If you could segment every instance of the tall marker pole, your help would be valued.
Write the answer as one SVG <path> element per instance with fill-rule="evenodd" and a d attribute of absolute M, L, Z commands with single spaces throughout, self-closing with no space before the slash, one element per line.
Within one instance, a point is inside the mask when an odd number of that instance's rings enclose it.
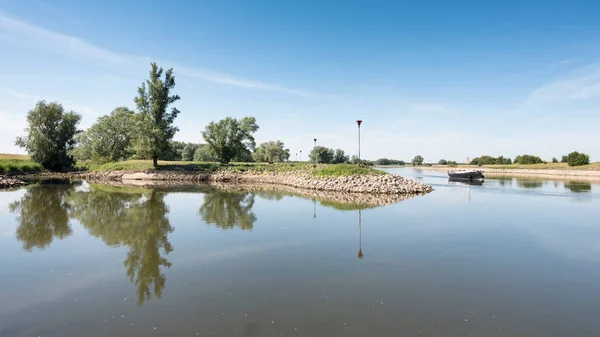
<path fill-rule="evenodd" d="M 360 129 L 362 122 L 362 120 L 358 120 L 356 121 L 358 128 L 358 161 L 359 165 L 361 163 L 360 138 Z"/>

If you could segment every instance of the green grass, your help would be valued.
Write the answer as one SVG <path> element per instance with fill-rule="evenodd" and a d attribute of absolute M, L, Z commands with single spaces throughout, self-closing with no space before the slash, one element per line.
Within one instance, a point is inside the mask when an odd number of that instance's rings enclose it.
<path fill-rule="evenodd" d="M 276 163 L 272 164 L 260 163 L 231 163 L 227 164 L 198 162 L 177 162 L 159 161 L 159 165 L 155 170 L 162 171 L 175 171 L 199 173 L 234 172 L 264 173 L 266 172 L 279 173 L 296 171 L 310 173 L 318 177 L 335 177 L 355 175 L 376 175 L 387 174 L 383 172 L 369 167 L 346 164 L 327 165 L 323 164 L 314 165 L 309 163 Z M 131 160 L 122 162 L 109 163 L 101 165 L 93 165 L 87 168 L 93 172 L 126 171 L 155 171 L 150 160 Z"/>
<path fill-rule="evenodd" d="M 39 173 L 39 172 L 43 171 L 43 167 L 39 164 L 33 162 L 28 159 L 24 159 L 4 158 L 0 157 L 0 174 L 16 175 L 23 174 Z"/>
<path fill-rule="evenodd" d="M 381 175 L 386 174 L 385 172 L 368 167 L 349 164 L 336 164 L 334 165 L 326 165 L 317 168 L 312 171 L 313 174 L 318 177 L 336 177 L 358 175 Z"/>

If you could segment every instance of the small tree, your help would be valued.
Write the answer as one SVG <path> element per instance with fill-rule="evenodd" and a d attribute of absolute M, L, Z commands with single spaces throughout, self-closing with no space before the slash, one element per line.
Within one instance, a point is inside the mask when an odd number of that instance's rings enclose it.
<path fill-rule="evenodd" d="M 199 144 L 199 145 L 194 154 L 193 159 L 194 161 L 199 162 L 215 162 L 219 160 L 217 156 L 213 153 L 209 146 L 205 144 Z"/>
<path fill-rule="evenodd" d="M 125 107 L 118 107 L 112 111 L 110 115 L 101 116 L 87 131 L 78 134 L 75 138 L 78 145 L 69 153 L 74 157 L 77 162 L 90 160 L 99 163 L 123 160 L 128 158 L 132 155 L 131 146 L 132 141 L 135 135 L 135 130 L 131 127 L 135 122 L 135 117 L 134 112 Z"/>
<path fill-rule="evenodd" d="M 418 155 L 416 156 L 415 156 L 411 162 L 412 165 L 415 166 L 419 166 L 423 165 L 424 160 L 422 156 Z"/>
<path fill-rule="evenodd" d="M 187 143 L 183 148 L 181 153 L 182 161 L 193 161 L 194 159 L 194 155 L 197 149 L 199 148 L 200 144 L 191 143 Z"/>
<path fill-rule="evenodd" d="M 17 138 L 15 144 L 20 147 L 25 148 L 32 160 L 39 163 L 47 169 L 60 170 L 72 167 L 73 163 L 73 159 L 70 153 L 75 144 L 74 136 L 77 131 L 77 126 L 82 116 L 72 111 L 65 112 L 63 106 L 57 102 L 47 103 L 44 101 L 38 101 L 34 109 L 29 111 L 27 117 L 28 126 L 25 130 L 27 134 L 26 136 Z"/>
<path fill-rule="evenodd" d="M 440 159 L 438 163 L 440 165 L 447 165 L 448 163 L 448 161 L 444 159 Z"/>
<path fill-rule="evenodd" d="M 221 163 L 228 163 L 234 158 L 247 151 L 254 151 L 256 146 L 253 134 L 259 128 L 254 117 L 245 117 L 240 120 L 228 117 L 218 122 L 212 122 L 207 125 L 203 133 L 203 137 L 213 154 L 214 153 Z"/>
<path fill-rule="evenodd" d="M 309 155 L 310 161 L 314 163 L 331 163 L 333 159 L 335 154 L 333 149 L 322 146 L 315 146 L 311 151 Z"/>
<path fill-rule="evenodd" d="M 552 159 L 552 163 L 558 163 L 559 162 L 554 156 Z"/>
<path fill-rule="evenodd" d="M 567 157 L 567 161 L 569 166 L 579 166 L 588 165 L 589 163 L 589 156 L 586 154 L 575 151 L 570 153 L 569 153 Z"/>
<path fill-rule="evenodd" d="M 158 158 L 168 150 L 169 142 L 178 130 L 173 124 L 174 120 L 180 112 L 177 108 L 172 108 L 171 112 L 167 112 L 167 107 L 180 99 L 179 95 L 170 95 L 171 90 L 175 87 L 175 80 L 172 67 L 166 71 L 164 80 L 161 79 L 163 69 L 158 67 L 156 63 L 151 63 L 150 78 L 138 88 L 138 95 L 134 100 L 141 116 L 137 124 L 137 135 L 134 147 L 138 157 L 143 158 L 151 158 L 155 167 L 158 165 Z"/>
<path fill-rule="evenodd" d="M 333 158 L 331 162 L 333 164 L 338 164 L 345 163 L 349 161 L 349 156 L 345 155 L 345 153 L 344 151 L 340 149 L 336 149 L 334 152 Z"/>
<path fill-rule="evenodd" d="M 563 155 L 561 159 L 561 163 L 567 163 L 568 161 L 568 157 L 567 155 Z"/>
<path fill-rule="evenodd" d="M 271 141 L 265 142 L 259 145 L 253 155 L 254 160 L 258 162 L 283 162 L 288 160 L 290 156 L 290 150 L 284 148 L 284 143 L 278 140 L 276 141 Z"/>
<path fill-rule="evenodd" d="M 456 167 L 457 166 L 457 162 L 455 161 L 448 161 L 448 166 L 452 167 Z"/>

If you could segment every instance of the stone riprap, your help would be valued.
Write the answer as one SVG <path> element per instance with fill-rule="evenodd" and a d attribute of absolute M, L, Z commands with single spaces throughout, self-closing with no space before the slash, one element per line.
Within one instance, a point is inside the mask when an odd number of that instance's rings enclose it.
<path fill-rule="evenodd" d="M 4 176 L 0 176 L 0 189 L 11 189 L 20 187 L 24 185 L 26 183 L 19 179 Z"/>
<path fill-rule="evenodd" d="M 431 192 L 433 188 L 426 184 L 390 174 L 372 175 L 360 175 L 336 177 L 316 177 L 308 173 L 299 171 L 275 172 L 219 172 L 211 174 L 203 174 L 175 171 L 146 171 L 142 172 L 122 171 L 112 171 L 110 172 L 95 172 L 80 174 L 79 178 L 99 181 L 133 181 L 137 180 L 146 181 L 188 181 L 252 183 L 281 185 L 310 190 L 355 193 L 386 194 L 419 194 Z"/>

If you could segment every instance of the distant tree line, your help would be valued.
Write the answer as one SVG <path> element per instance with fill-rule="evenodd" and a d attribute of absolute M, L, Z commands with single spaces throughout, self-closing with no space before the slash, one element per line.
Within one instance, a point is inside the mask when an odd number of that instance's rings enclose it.
<path fill-rule="evenodd" d="M 385 158 L 380 158 L 375 161 L 375 164 L 378 165 L 384 166 L 389 165 L 395 165 L 404 166 L 405 164 L 406 163 L 402 160 L 389 159 Z"/>
<path fill-rule="evenodd" d="M 471 160 L 469 164 L 472 165 L 508 165 L 512 164 L 512 160 L 510 158 L 506 158 L 502 156 L 495 158 L 491 156 L 483 155 L 484 156 L 477 157 Z"/>
<path fill-rule="evenodd" d="M 489 156 L 482 156 L 472 159 L 469 164 L 481 166 L 482 165 L 509 165 L 513 163 L 522 165 L 541 164 L 545 164 L 546 162 L 538 156 L 526 154 L 516 156 L 514 160 L 501 156 L 496 158 Z M 561 162 L 566 163 L 570 166 L 580 166 L 589 164 L 589 155 L 575 151 L 561 157 Z M 552 163 L 559 163 L 558 159 L 552 158 Z"/>

